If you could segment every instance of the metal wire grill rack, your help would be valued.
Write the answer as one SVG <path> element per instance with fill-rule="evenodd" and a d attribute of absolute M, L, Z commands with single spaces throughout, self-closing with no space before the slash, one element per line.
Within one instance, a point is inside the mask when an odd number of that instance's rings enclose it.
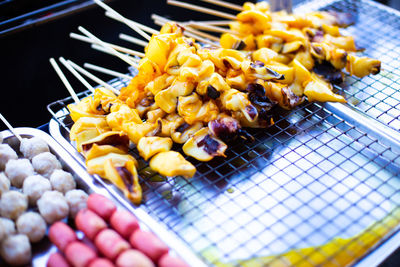
<path fill-rule="evenodd" d="M 178 237 L 208 264 L 218 266 L 235 266 L 298 265 L 309 266 L 322 265 L 339 266 L 355 264 L 397 230 L 400 223 L 400 146 L 376 135 L 355 123 L 350 123 L 346 116 L 335 114 L 321 104 L 307 103 L 289 112 L 282 112 L 275 117 L 275 125 L 267 129 L 250 130 L 256 141 L 252 143 L 238 142 L 230 143 L 226 158 L 217 158 L 206 164 L 190 159 L 197 169 L 196 175 L 191 179 L 161 177 L 153 173 L 144 161 L 139 161 L 141 182 L 146 202 L 140 207 Z M 319 7 L 332 8 L 342 11 L 356 11 L 359 17 L 356 25 L 347 30 L 357 36 L 358 43 L 366 47 L 368 55 L 382 60 L 385 71 L 380 75 L 358 79 L 347 77 L 344 90 L 351 105 L 393 129 L 397 129 L 398 117 L 395 112 L 399 99 L 397 95 L 399 75 L 395 67 L 398 61 L 394 45 L 400 39 L 394 34 L 400 30 L 395 20 L 400 16 L 367 1 L 329 1 L 324 7 L 318 0 Z M 72 123 L 65 108 L 72 100 L 68 98 L 50 104 L 48 108 L 60 125 L 66 139 Z M 375 32 L 379 25 L 393 28 L 389 36 L 384 36 L 386 29 Z M 124 80 L 112 80 L 113 85 L 124 86 Z M 387 41 L 380 41 L 374 37 L 379 36 Z M 385 120 L 386 116 L 392 116 L 390 121 Z M 80 97 L 89 95 L 85 91 Z"/>

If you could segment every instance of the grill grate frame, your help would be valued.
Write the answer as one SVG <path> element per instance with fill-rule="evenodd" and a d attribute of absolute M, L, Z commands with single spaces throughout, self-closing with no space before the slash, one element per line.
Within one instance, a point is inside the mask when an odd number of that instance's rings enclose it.
<path fill-rule="evenodd" d="M 321 245 L 337 237 L 349 238 L 385 217 L 400 221 L 399 215 L 392 211 L 400 205 L 400 157 L 399 148 L 391 145 L 364 129 L 327 109 L 324 104 L 306 103 L 290 112 L 283 112 L 275 118 L 275 125 L 267 129 L 249 130 L 255 138 L 255 143 L 230 143 L 226 158 L 217 158 L 206 164 L 190 159 L 198 171 L 193 179 L 173 178 L 162 178 L 152 172 L 143 160 L 139 160 L 139 173 L 146 200 L 140 207 L 182 240 L 198 254 L 207 264 L 217 264 L 221 261 L 234 263 L 238 260 L 273 255 L 279 255 L 273 258 L 260 260 L 261 263 L 283 260 L 280 254 L 292 249 Z M 373 21 L 383 19 L 398 25 L 397 34 L 400 30 L 400 24 L 396 24 L 399 15 L 369 1 L 309 1 L 305 4 L 324 9 L 333 8 L 339 11 L 361 12 L 357 24 L 345 30 L 356 36 L 360 44 L 366 45 L 366 55 L 381 59 L 386 72 L 393 76 L 393 81 L 385 73 L 360 79 L 346 76 L 345 84 L 338 88 L 348 98 L 348 105 L 378 121 L 386 127 L 398 130 L 399 116 L 392 110 L 399 106 L 400 72 L 395 69 L 399 61 L 390 50 L 390 44 L 374 51 L 375 43 L 370 40 L 378 36 L 365 29 Z M 71 97 L 48 105 L 49 112 L 58 121 L 66 139 L 72 123 L 66 110 L 66 105 L 72 103 Z M 110 83 L 117 87 L 127 86 L 126 80 L 114 79 Z M 353 265 L 368 253 L 353 256 L 348 250 Z M 397 230 L 397 225 L 381 238 L 381 243 Z M 312 255 L 303 255 L 303 259 L 313 266 Z M 393 31 L 385 40 L 400 40 Z M 334 255 L 326 255 L 326 262 L 334 263 Z M 207 256 L 205 252 L 219 255 L 217 258 Z M 88 96 L 89 92 L 79 93 L 80 98 Z M 382 89 L 383 97 L 373 89 Z M 358 238 L 354 238 L 353 243 L 363 242 Z M 324 253 L 317 246 L 314 251 Z M 369 17 L 371 13 L 379 16 Z M 376 86 L 385 83 L 385 87 Z M 363 20 L 368 16 L 368 23 Z M 384 118 L 391 116 L 390 121 Z"/>

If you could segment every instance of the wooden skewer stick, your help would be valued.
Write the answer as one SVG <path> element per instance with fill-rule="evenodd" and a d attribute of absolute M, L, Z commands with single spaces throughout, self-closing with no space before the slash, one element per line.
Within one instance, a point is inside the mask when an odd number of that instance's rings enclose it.
<path fill-rule="evenodd" d="M 21 143 L 22 142 L 22 138 L 15 130 L 10 123 L 6 120 L 4 116 L 0 113 L 0 118 L 3 122 L 9 129 L 18 139 Z"/>
<path fill-rule="evenodd" d="M 94 89 L 78 72 L 62 57 L 59 58 L 59 59 L 62 64 L 78 79 L 81 83 L 85 85 L 85 87 L 89 89 L 92 93 L 94 93 Z"/>
<path fill-rule="evenodd" d="M 78 97 L 74 91 L 72 87 L 59 67 L 54 58 L 50 58 L 50 62 L 53 67 L 60 78 L 69 92 L 69 93 L 77 105 L 80 101 Z"/>
<path fill-rule="evenodd" d="M 123 20 L 118 16 L 114 13 L 110 12 L 107 11 L 105 14 L 106 16 L 121 22 L 124 23 L 128 22 L 137 26 L 137 27 L 145 32 L 152 34 L 158 34 L 158 31 L 152 28 L 137 22 L 129 19 L 125 18 L 125 20 Z"/>
<path fill-rule="evenodd" d="M 219 38 L 210 34 L 205 33 L 201 31 L 195 29 L 189 26 L 186 26 L 185 29 L 186 31 L 197 35 L 202 37 L 207 38 L 213 41 L 218 42 L 219 42 Z"/>
<path fill-rule="evenodd" d="M 201 1 L 210 3 L 216 5 L 224 7 L 235 10 L 239 11 L 243 11 L 243 7 L 242 6 L 231 3 L 225 1 L 217 0 L 201 0 Z"/>
<path fill-rule="evenodd" d="M 116 89 L 110 85 L 94 75 L 89 72 L 81 67 L 70 60 L 66 61 L 75 69 L 86 76 L 94 81 L 99 84 L 114 92 L 115 94 L 119 95 L 120 92 Z"/>
<path fill-rule="evenodd" d="M 109 50 L 104 47 L 97 44 L 93 44 L 90 46 L 94 49 L 104 53 L 109 54 L 113 56 L 115 56 L 114 54 L 109 51 Z M 133 61 L 138 63 L 139 61 L 139 59 L 126 55 L 126 57 Z"/>
<path fill-rule="evenodd" d="M 184 33 L 184 35 L 195 39 L 201 42 L 211 45 L 215 47 L 219 47 L 219 45 L 207 39 L 202 37 L 195 33 L 193 32 L 196 30 L 189 28 L 190 29 L 186 29 Z M 164 17 L 160 16 L 156 14 L 152 14 L 151 18 L 154 20 L 155 24 L 162 26 L 166 23 L 172 20 L 170 20 Z"/>
<path fill-rule="evenodd" d="M 203 43 L 209 44 L 210 45 L 214 47 L 218 47 L 220 46 L 211 41 L 205 38 L 203 38 L 197 35 L 187 31 L 185 31 L 184 34 L 186 36 L 194 39 Z M 166 22 L 163 20 L 156 19 L 154 22 L 156 24 L 160 26 L 163 26 Z"/>
<path fill-rule="evenodd" d="M 130 80 L 134 77 L 115 71 L 102 67 L 88 63 L 84 63 L 84 67 L 90 69 L 113 76 Z"/>
<path fill-rule="evenodd" d="M 212 25 L 209 25 L 201 23 L 201 22 L 190 21 L 185 24 L 193 28 L 200 29 L 213 32 L 226 33 L 237 34 L 237 33 L 229 29 Z"/>
<path fill-rule="evenodd" d="M 126 41 L 136 44 L 141 46 L 146 47 L 148 43 L 137 38 L 132 36 L 121 33 L 120 35 L 119 33 L 119 38 Z"/>
<path fill-rule="evenodd" d="M 200 12 L 216 16 L 224 18 L 231 20 L 235 20 L 236 18 L 237 17 L 231 14 L 219 11 L 215 11 L 215 10 L 198 6 L 184 2 L 172 0 L 167 0 L 167 4 L 178 6 L 184 8 L 189 9 Z"/>
<path fill-rule="evenodd" d="M 206 25 L 221 26 L 230 26 L 228 25 L 234 21 L 231 20 L 209 20 L 205 21 L 193 21 L 196 22 Z"/>
<path fill-rule="evenodd" d="M 144 57 L 144 53 L 143 53 L 133 50 L 123 47 L 109 43 L 105 42 L 104 43 L 116 50 L 121 52 L 137 56 L 142 57 Z M 70 37 L 75 39 L 89 43 L 96 43 L 94 40 L 85 36 L 74 33 L 70 33 Z"/>
<path fill-rule="evenodd" d="M 99 0 L 95 0 L 93 1 L 107 11 L 114 14 L 116 17 L 120 19 L 127 25 L 143 37 L 148 40 L 149 40 L 152 38 L 142 30 L 135 24 L 130 21 L 124 17 L 116 11 L 101 1 Z"/>
<path fill-rule="evenodd" d="M 127 56 L 123 54 L 120 53 L 114 49 L 92 34 L 84 28 L 81 26 L 79 26 L 78 29 L 87 36 L 95 41 L 95 43 L 96 43 L 104 47 L 116 56 L 118 57 L 130 65 L 135 66 L 133 67 L 138 67 L 138 65 Z"/>

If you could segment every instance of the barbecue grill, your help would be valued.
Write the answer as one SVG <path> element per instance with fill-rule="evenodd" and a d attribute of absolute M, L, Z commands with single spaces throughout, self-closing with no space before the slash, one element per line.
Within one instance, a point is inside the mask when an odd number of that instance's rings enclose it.
<path fill-rule="evenodd" d="M 274 117 L 275 124 L 267 129 L 249 130 L 256 140 L 252 143 L 242 142 L 230 143 L 226 158 L 216 158 L 207 163 L 189 159 L 197 168 L 197 174 L 191 179 L 162 177 L 151 171 L 146 162 L 139 160 L 139 175 L 143 189 L 144 203 L 138 207 L 132 206 L 116 188 L 96 177 L 116 197 L 125 205 L 137 211 L 148 213 L 158 222 L 150 227 L 174 247 L 181 248 L 176 250 L 188 263 L 221 266 L 238 266 L 243 261 L 258 266 L 288 263 L 288 255 L 295 255 L 299 258 L 291 264 L 317 265 L 318 255 L 323 258 L 322 263 L 341 266 L 340 258 L 349 258 L 348 265 L 371 266 L 379 263 L 399 246 L 400 204 L 400 74 L 398 68 L 400 64 L 400 13 L 370 0 L 343 0 L 335 1 L 305 1 L 294 6 L 294 12 L 304 10 L 333 10 L 352 13 L 357 19 L 356 24 L 345 30 L 356 38 L 357 44 L 367 49 L 365 55 L 382 60 L 383 71 L 378 75 L 362 78 L 346 77 L 344 83 L 335 89 L 349 100 L 347 104 L 329 103 L 306 103 L 290 111 L 282 111 Z M 51 135 L 74 155 L 83 166 L 84 159 L 69 141 L 69 129 L 73 125 L 65 106 L 73 102 L 70 97 L 48 104 L 48 109 L 53 116 L 50 126 Z M 127 85 L 129 81 L 118 78 L 109 82 L 114 86 L 120 88 Z M 82 92 L 79 97 L 89 96 L 90 92 Z M 371 242 L 365 242 L 367 233 Z M 303 248 L 312 248 L 311 253 Z"/>

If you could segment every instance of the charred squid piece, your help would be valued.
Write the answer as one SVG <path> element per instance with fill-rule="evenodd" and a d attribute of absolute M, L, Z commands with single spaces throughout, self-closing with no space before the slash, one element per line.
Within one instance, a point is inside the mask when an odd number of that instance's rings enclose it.
<path fill-rule="evenodd" d="M 281 91 L 283 98 L 282 104 L 289 109 L 293 109 L 295 107 L 299 105 L 304 102 L 304 97 L 300 97 L 295 94 L 291 91 L 289 87 L 283 87 L 281 90 Z"/>
<path fill-rule="evenodd" d="M 122 166 L 114 165 L 111 159 L 105 161 L 104 168 L 105 173 L 104 178 L 110 181 L 119 188 L 123 192 L 125 197 L 132 201 L 136 205 L 140 204 L 142 199 L 142 190 L 138 180 L 138 176 L 135 164 L 133 161 L 128 161 Z"/>
<path fill-rule="evenodd" d="M 235 119 L 227 116 L 228 117 L 222 117 L 215 120 L 209 122 L 208 125 L 209 128 L 211 133 L 215 136 L 226 142 L 230 141 L 236 138 L 239 130 L 241 129 L 241 126 L 239 122 Z"/>
<path fill-rule="evenodd" d="M 335 69 L 335 68 L 330 62 L 323 60 L 321 63 L 317 61 L 315 63 L 313 70 L 315 73 L 323 77 L 328 81 L 334 84 L 341 84 L 343 81 L 343 73 L 339 70 Z"/>
<path fill-rule="evenodd" d="M 284 75 L 280 74 L 273 70 L 269 68 L 264 66 L 264 64 L 255 63 L 251 62 L 247 70 L 248 73 L 249 71 L 249 76 L 252 77 L 256 79 L 268 80 L 277 81 L 282 80 L 284 79 Z"/>
<path fill-rule="evenodd" d="M 256 83 L 252 83 L 248 85 L 246 89 L 249 93 L 248 95 L 248 99 L 254 104 L 260 107 L 262 107 L 268 110 L 272 109 L 276 104 L 276 102 L 272 101 L 266 96 L 266 92 L 265 87 L 260 84 Z"/>
<path fill-rule="evenodd" d="M 245 140 L 252 142 L 254 141 L 254 138 L 248 133 L 243 129 L 242 129 L 239 121 L 231 117 L 227 116 L 209 122 L 208 125 L 209 128 L 211 133 L 225 142 L 228 142 L 233 140 L 239 137 Z"/>
<path fill-rule="evenodd" d="M 339 12 L 331 10 L 327 12 L 336 18 L 335 24 L 340 27 L 347 27 L 356 23 L 356 17 L 354 16 L 350 13 Z"/>
<path fill-rule="evenodd" d="M 209 128 L 205 127 L 200 130 L 193 135 L 183 146 L 183 150 L 185 154 L 194 158 L 200 161 L 209 161 L 216 156 L 225 156 L 224 152 L 227 149 L 227 145 L 216 137 L 210 134 Z"/>
<path fill-rule="evenodd" d="M 219 98 L 221 93 L 215 89 L 212 85 L 208 85 L 207 90 L 207 96 L 210 97 L 210 98 L 215 100 L 215 99 Z"/>
<path fill-rule="evenodd" d="M 311 43 L 312 42 L 318 43 L 323 42 L 324 38 L 324 32 L 322 30 L 313 28 L 306 28 L 303 30 Z"/>
<path fill-rule="evenodd" d="M 102 134 L 81 144 L 82 151 L 85 153 L 89 151 L 92 147 L 95 144 L 99 146 L 108 145 L 115 147 L 125 152 L 128 152 L 129 144 L 129 139 L 127 135 L 123 132 L 110 131 Z"/>

